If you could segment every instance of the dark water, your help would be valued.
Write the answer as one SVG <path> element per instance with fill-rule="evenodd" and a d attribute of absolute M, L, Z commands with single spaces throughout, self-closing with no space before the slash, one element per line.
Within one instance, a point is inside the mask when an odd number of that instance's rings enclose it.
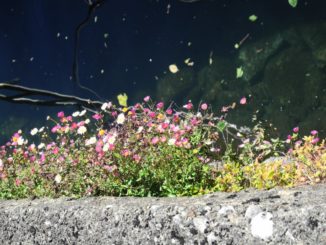
<path fill-rule="evenodd" d="M 247 124 L 248 114 L 259 109 L 261 118 L 275 123 L 283 134 L 298 124 L 307 131 L 312 127 L 325 134 L 326 46 L 322 44 L 326 42 L 326 26 L 326 0 L 299 0 L 297 8 L 292 8 L 286 0 L 269 1 L 265 0 L 202 0 L 192 3 L 186 3 L 176 0 L 106 0 L 104 4 L 95 11 L 91 21 L 81 30 L 79 56 L 80 82 L 95 91 L 104 99 L 115 100 L 117 94 L 125 92 L 129 95 L 130 103 L 138 102 L 145 95 L 151 95 L 155 98 L 172 99 L 182 103 L 190 99 L 194 101 L 207 100 L 217 108 L 232 101 L 237 101 L 243 96 L 252 96 L 248 108 L 235 116 L 235 121 Z M 26 0 L 3 1 L 0 10 L 0 82 L 20 78 L 20 85 L 51 90 L 96 99 L 93 95 L 77 87 L 71 79 L 74 47 L 74 33 L 77 27 L 87 15 L 88 6 L 85 0 Z M 47 115 L 63 109 L 11 104 L 0 100 L 1 135 L 24 126 L 29 122 L 40 123 Z M 254 60 L 260 53 L 262 43 L 269 44 L 276 42 L 274 37 L 289 30 L 281 44 L 262 61 Z M 235 68 L 251 63 L 255 67 L 264 62 L 264 65 L 254 75 L 252 79 L 235 78 Z M 279 78 L 275 76 L 278 82 L 264 90 L 266 94 L 262 97 L 256 85 L 262 85 L 274 79 L 269 73 L 279 74 L 272 65 L 281 61 L 280 70 L 291 70 L 291 77 L 287 72 Z M 240 50 L 257 44 L 255 53 L 245 60 L 239 60 Z M 169 80 L 168 84 L 181 91 L 165 96 L 163 79 Z M 173 77 L 168 68 L 170 64 L 177 64 L 180 72 Z M 193 82 L 180 88 L 178 84 L 183 75 Z M 287 78 L 298 82 L 285 87 L 281 86 Z M 312 77 L 313 85 L 306 84 L 308 80 L 300 80 L 301 77 Z M 212 92 L 214 81 L 221 84 L 216 92 Z M 195 63 L 191 67 L 183 62 L 188 58 Z M 251 15 L 255 15 L 259 18 L 253 22 L 247 19 Z M 244 38 L 240 49 L 234 49 L 235 43 L 239 43 Z M 295 66 L 291 60 L 283 64 L 285 57 L 292 57 Z M 288 90 L 288 94 L 277 94 L 284 89 Z M 308 63 L 311 67 L 302 73 L 302 67 L 307 67 Z M 215 66 L 209 65 L 210 56 Z M 202 82 L 205 76 L 210 83 Z M 205 69 L 210 70 L 200 77 Z M 296 38 L 287 38 L 294 34 Z M 306 64 L 297 61 L 306 60 Z M 302 100 L 304 94 L 308 99 Z"/>

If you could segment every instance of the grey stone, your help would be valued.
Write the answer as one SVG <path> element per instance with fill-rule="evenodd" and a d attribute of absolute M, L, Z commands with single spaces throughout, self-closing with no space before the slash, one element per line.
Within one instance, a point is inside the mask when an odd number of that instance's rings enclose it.
<path fill-rule="evenodd" d="M 238 244 L 322 244 L 326 244 L 326 184 L 311 186 L 303 186 L 289 189 L 279 188 L 267 191 L 260 191 L 252 189 L 235 193 L 214 193 L 202 196 L 194 197 L 164 198 L 98 197 L 89 197 L 76 200 L 65 198 L 54 199 L 14 200 L 0 201 L 0 244 Z"/>

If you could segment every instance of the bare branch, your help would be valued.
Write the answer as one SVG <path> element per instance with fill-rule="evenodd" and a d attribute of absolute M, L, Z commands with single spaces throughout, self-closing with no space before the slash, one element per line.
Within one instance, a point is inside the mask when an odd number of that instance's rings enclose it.
<path fill-rule="evenodd" d="M 92 16 L 96 9 L 102 5 L 105 1 L 106 0 L 96 0 L 94 1 L 88 0 L 87 3 L 89 5 L 88 9 L 88 13 L 86 17 L 77 27 L 75 31 L 74 55 L 73 68 L 73 72 L 72 76 L 73 80 L 77 85 L 78 87 L 94 94 L 96 97 L 101 98 L 95 91 L 85 86 L 80 83 L 79 74 L 79 66 L 78 61 L 79 63 L 79 58 L 78 51 L 79 53 L 80 33 L 81 31 L 84 27 L 86 25 L 90 22 Z"/>
<path fill-rule="evenodd" d="M 0 91 L 7 90 L 17 92 L 19 93 L 12 95 L 8 95 L 1 93 L 0 96 L 0 100 L 2 100 L 13 103 L 26 104 L 30 104 L 44 106 L 80 106 L 89 110 L 93 111 L 96 109 L 100 108 L 103 103 L 102 101 L 96 101 L 75 96 L 71 95 L 63 94 L 47 90 L 40 89 L 27 87 L 15 84 L 14 85 L 12 81 L 0 83 Z M 29 98 L 32 96 L 44 96 L 49 98 L 47 99 L 41 99 Z"/>

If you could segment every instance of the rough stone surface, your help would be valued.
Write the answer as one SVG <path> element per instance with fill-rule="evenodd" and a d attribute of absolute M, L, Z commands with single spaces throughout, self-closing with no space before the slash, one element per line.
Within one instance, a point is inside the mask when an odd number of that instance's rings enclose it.
<path fill-rule="evenodd" d="M 199 197 L 181 198 L 144 198 L 90 197 L 77 200 L 64 198 L 56 199 L 17 200 L 5 201 L 0 201 L 0 244 L 238 244 L 326 244 L 326 185 L 296 187 L 292 189 L 275 189 L 268 191 L 249 190 L 236 193 L 215 193 Z"/>

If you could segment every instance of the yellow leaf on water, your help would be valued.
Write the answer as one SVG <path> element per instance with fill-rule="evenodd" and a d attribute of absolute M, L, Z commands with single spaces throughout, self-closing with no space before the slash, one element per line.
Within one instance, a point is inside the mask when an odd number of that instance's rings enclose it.
<path fill-rule="evenodd" d="M 169 69 L 171 73 L 177 73 L 179 70 L 177 66 L 175 65 L 177 64 L 171 64 L 170 66 L 169 64 Z"/>
<path fill-rule="evenodd" d="M 128 97 L 126 93 L 122 93 L 124 94 L 119 94 L 117 97 L 119 105 L 124 106 L 122 107 L 127 107 L 127 103 Z"/>

